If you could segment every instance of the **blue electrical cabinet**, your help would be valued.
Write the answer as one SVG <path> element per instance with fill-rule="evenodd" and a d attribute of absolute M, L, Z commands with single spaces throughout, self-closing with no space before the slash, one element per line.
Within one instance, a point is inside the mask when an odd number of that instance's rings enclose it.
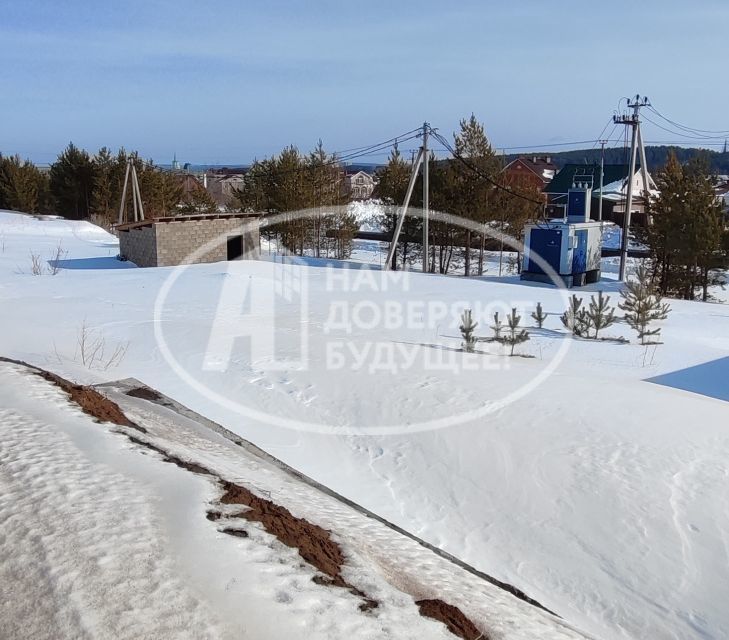
<path fill-rule="evenodd" d="M 547 274 L 537 261 L 532 258 L 533 253 L 539 255 L 555 272 L 559 273 L 560 269 L 562 238 L 562 229 L 540 228 L 536 228 L 531 230 L 530 239 L 530 256 L 528 264 L 528 271 L 539 274 Z"/>
<path fill-rule="evenodd" d="M 562 284 L 568 287 L 579 286 L 599 281 L 601 272 L 601 241 L 602 229 L 600 223 L 591 221 L 569 222 L 562 220 L 552 220 L 546 223 L 526 224 L 524 236 L 524 252 L 521 275 L 521 279 L 556 284 Z"/>
<path fill-rule="evenodd" d="M 588 233 L 587 229 L 576 229 L 574 233 L 574 244 L 572 260 L 572 275 L 584 273 L 588 270 L 587 264 L 588 260 Z"/>

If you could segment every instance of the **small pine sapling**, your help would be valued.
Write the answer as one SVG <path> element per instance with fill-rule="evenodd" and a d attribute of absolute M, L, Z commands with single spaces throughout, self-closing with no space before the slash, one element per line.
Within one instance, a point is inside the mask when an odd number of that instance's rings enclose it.
<path fill-rule="evenodd" d="M 585 309 L 581 309 L 582 299 L 573 294 L 570 300 L 568 309 L 562 314 L 561 319 L 563 325 L 575 335 L 581 337 L 587 336 L 590 328 L 590 320 Z"/>
<path fill-rule="evenodd" d="M 536 322 L 539 329 L 543 328 L 543 324 L 547 317 L 546 313 L 544 313 L 541 303 L 542 302 L 538 302 L 536 306 L 536 311 L 532 312 L 531 316 Z"/>
<path fill-rule="evenodd" d="M 490 327 L 494 332 L 494 336 L 493 340 L 498 342 L 501 336 L 501 332 L 503 329 L 503 324 L 500 320 L 498 312 L 495 312 L 493 317 L 494 319 L 494 324 Z"/>
<path fill-rule="evenodd" d="M 462 348 L 466 353 L 473 353 L 476 345 L 477 339 L 474 332 L 478 324 L 472 318 L 472 312 L 469 308 L 462 312 L 460 329 L 462 337 L 463 337 Z"/>
<path fill-rule="evenodd" d="M 604 296 L 601 290 L 596 300 L 592 295 L 586 314 L 590 324 L 594 330 L 594 339 L 598 338 L 599 331 L 612 325 L 615 321 L 615 306 L 609 306 L 610 296 Z"/>
<path fill-rule="evenodd" d="M 660 294 L 656 291 L 651 282 L 648 270 L 644 265 L 640 265 L 635 272 L 635 279 L 625 282 L 625 288 L 620 292 L 624 300 L 618 306 L 625 311 L 625 320 L 637 333 L 642 345 L 649 344 L 647 338 L 655 337 L 657 339 L 660 333 L 660 328 L 656 327 L 652 329 L 648 328 L 653 322 L 666 319 L 670 310 L 670 306 L 662 301 Z"/>
<path fill-rule="evenodd" d="M 507 331 L 497 339 L 498 342 L 510 346 L 510 356 L 514 356 L 514 350 L 515 346 L 529 340 L 529 334 L 526 330 L 519 327 L 519 325 L 522 317 L 517 314 L 516 308 L 513 308 L 511 314 L 507 316 Z"/>

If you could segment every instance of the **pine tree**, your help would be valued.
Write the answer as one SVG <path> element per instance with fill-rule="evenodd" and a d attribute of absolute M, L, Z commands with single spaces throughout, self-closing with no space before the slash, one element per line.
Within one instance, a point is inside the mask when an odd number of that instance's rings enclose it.
<path fill-rule="evenodd" d="M 603 296 L 603 291 L 599 291 L 597 301 L 593 295 L 586 313 L 587 318 L 595 333 L 593 337 L 597 339 L 600 330 L 604 329 L 612 325 L 615 321 L 615 307 L 609 307 L 610 296 Z"/>
<path fill-rule="evenodd" d="M 501 332 L 503 329 L 503 324 L 500 320 L 498 312 L 495 312 L 493 317 L 494 319 L 494 324 L 490 327 L 494 332 L 494 336 L 493 341 L 499 341 L 501 337 Z"/>
<path fill-rule="evenodd" d="M 651 202 L 652 224 L 645 229 L 643 239 L 650 249 L 655 278 L 662 295 L 670 294 L 689 299 L 695 299 L 697 290 L 701 290 L 702 300 L 708 300 L 710 286 L 717 283 L 717 271 L 726 267 L 728 263 L 726 252 L 722 250 L 722 238 L 724 231 L 724 222 L 721 206 L 715 197 L 714 182 L 706 158 L 696 157 L 682 167 L 675 153 L 671 151 L 665 168 L 658 176 L 657 185 L 661 194 Z"/>
<path fill-rule="evenodd" d="M 120 205 L 121 191 L 121 184 L 117 184 L 120 171 L 119 156 L 113 157 L 108 147 L 102 147 L 93 159 L 95 170 L 91 201 L 91 213 L 107 223 L 113 222 Z M 126 164 L 121 165 L 125 170 Z"/>
<path fill-rule="evenodd" d="M 39 171 L 35 165 L 28 160 L 24 161 L 18 156 L 3 157 L 0 153 L 0 208 L 10 209 L 30 213 L 49 211 L 47 177 Z"/>
<path fill-rule="evenodd" d="M 469 118 L 460 120 L 460 130 L 454 137 L 454 148 L 457 155 L 467 160 L 470 167 L 455 158 L 448 165 L 453 174 L 452 178 L 453 188 L 452 198 L 448 210 L 462 218 L 482 224 L 488 223 L 493 217 L 495 191 L 493 187 L 481 174 L 497 177 L 501 169 L 501 161 L 494 151 L 486 135 L 484 127 L 472 113 Z M 464 275 L 470 275 L 471 267 L 471 249 L 473 245 L 473 233 L 469 228 L 463 232 L 464 256 Z M 484 235 L 479 238 L 479 257 L 478 274 L 482 276 L 483 268 Z M 480 172 L 475 172 L 471 167 L 476 167 Z"/>
<path fill-rule="evenodd" d="M 463 311 L 461 318 L 460 330 L 463 338 L 462 349 L 468 353 L 473 353 L 476 345 L 477 339 L 474 332 L 478 324 L 472 318 L 472 312 L 469 308 Z"/>
<path fill-rule="evenodd" d="M 543 328 L 543 324 L 547 317 L 546 313 L 544 313 L 541 303 L 542 302 L 538 302 L 536 308 L 535 312 L 532 312 L 531 316 L 537 323 L 538 328 Z"/>
<path fill-rule="evenodd" d="M 625 289 L 620 293 L 624 301 L 618 305 L 625 312 L 625 320 L 637 333 L 642 345 L 648 344 L 647 338 L 658 337 L 660 333 L 660 328 L 648 328 L 653 322 L 666 319 L 671 307 L 667 303 L 663 303 L 660 295 L 651 282 L 649 271 L 644 265 L 640 265 L 635 272 L 635 279 L 625 282 Z"/>
<path fill-rule="evenodd" d="M 515 346 L 529 340 L 529 334 L 525 329 L 521 329 L 519 325 L 522 317 L 517 314 L 516 308 L 513 308 L 511 313 L 506 318 L 508 329 L 505 333 L 496 339 L 497 342 L 510 346 L 510 356 L 514 356 L 514 350 Z"/>
<path fill-rule="evenodd" d="M 572 332 L 575 336 L 584 337 L 588 335 L 590 327 L 590 320 L 585 309 L 581 309 L 582 299 L 573 294 L 570 300 L 569 307 L 560 318 L 564 326 Z"/>
<path fill-rule="evenodd" d="M 336 226 L 338 235 L 334 243 L 336 257 L 341 258 L 348 257 L 351 252 L 351 247 L 354 231 L 350 231 L 352 221 L 345 215 L 332 214 L 332 209 L 345 203 L 343 184 L 344 172 L 338 165 L 336 155 L 329 155 L 324 148 L 323 143 L 320 139 L 317 145 L 305 160 L 308 178 L 307 189 L 308 207 L 318 209 L 317 213 L 306 220 L 308 228 L 307 243 L 312 250 L 315 257 L 321 257 L 322 250 L 329 247 L 329 240 L 326 236 L 327 231 Z"/>
<path fill-rule="evenodd" d="M 183 195 L 182 201 L 179 207 L 180 212 L 188 214 L 214 213 L 218 211 L 218 206 L 216 202 L 207 190 L 200 184 L 193 184 L 191 189 Z"/>
<path fill-rule="evenodd" d="M 50 191 L 54 198 L 59 213 L 67 218 L 76 219 L 85 219 L 90 215 L 92 192 L 94 187 L 95 167 L 88 153 L 69 143 L 65 150 L 59 155 L 57 160 L 50 168 Z"/>

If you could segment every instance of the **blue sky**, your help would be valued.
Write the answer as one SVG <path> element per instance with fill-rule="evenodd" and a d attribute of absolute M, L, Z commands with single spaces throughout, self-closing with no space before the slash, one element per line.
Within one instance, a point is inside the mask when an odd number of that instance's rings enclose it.
<path fill-rule="evenodd" d="M 125 146 L 159 162 L 169 162 L 175 151 L 179 160 L 200 163 L 244 162 L 271 154 L 291 142 L 308 151 L 320 137 L 330 151 L 374 143 L 414 128 L 426 120 L 450 136 L 460 118 L 475 112 L 497 148 L 596 139 L 623 96 L 641 92 L 670 119 L 704 129 L 729 129 L 729 86 L 724 75 L 729 4 L 726 0 L 603 2 L 524 0 L 517 2 L 371 1 L 363 2 L 149 1 L 0 0 L 0 153 L 19 153 L 38 162 L 50 162 L 69 140 L 89 149 Z M 676 138 L 646 123 L 646 140 L 667 140 Z"/>

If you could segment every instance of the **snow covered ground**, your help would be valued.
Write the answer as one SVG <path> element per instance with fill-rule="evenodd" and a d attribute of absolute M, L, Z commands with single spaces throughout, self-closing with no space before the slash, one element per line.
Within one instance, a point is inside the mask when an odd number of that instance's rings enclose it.
<path fill-rule="evenodd" d="M 0 212 L 0 299 L 3 321 L 0 354 L 29 361 L 88 383 L 134 376 L 250 440 L 315 479 L 479 569 L 520 588 L 571 623 L 602 638 L 724 638 L 729 636 L 729 435 L 729 307 L 672 300 L 673 311 L 662 332 L 663 346 L 643 348 L 622 322 L 605 331 L 606 336 L 630 338 L 631 344 L 569 340 L 557 318 L 564 309 L 564 295 L 552 288 L 519 282 L 515 277 L 470 279 L 412 274 L 391 289 L 357 271 L 291 264 L 277 272 L 268 261 L 193 266 L 179 276 L 154 314 L 173 269 L 136 269 L 115 260 L 116 240 L 88 224 L 27 218 Z M 281 285 L 280 275 L 306 283 L 308 305 L 285 307 L 277 316 L 252 308 L 254 339 L 272 332 L 287 356 L 295 354 L 298 337 L 306 335 L 306 363 L 273 370 L 265 359 L 246 356 L 247 345 L 237 345 L 226 370 L 204 367 L 221 290 L 264 292 Z M 539 300 L 549 314 L 544 330 L 532 330 L 532 339 L 517 350 L 534 358 L 506 358 L 491 344 L 473 357 L 460 353 L 456 318 L 429 313 L 441 307 L 494 309 L 525 308 L 524 319 Z M 391 301 L 406 306 L 412 316 L 406 326 L 359 322 L 350 331 L 337 320 L 359 303 L 361 313 Z M 87 368 L 79 360 L 78 337 L 83 322 L 105 343 L 107 354 L 124 345 L 127 353 L 115 366 Z M 60 240 L 67 253 L 57 275 L 33 276 L 29 268 L 31 250 L 51 259 Z M 578 293 L 587 299 L 599 286 L 617 300 L 618 283 L 608 280 Z M 176 366 L 163 354 L 160 335 L 175 358 Z M 489 336 L 485 317 L 476 333 Z"/>
<path fill-rule="evenodd" d="M 220 492 L 210 478 L 167 464 L 121 435 L 125 430 L 101 425 L 69 403 L 64 392 L 21 366 L 0 362 L 0 395 L 3 436 L 0 440 L 0 533 L 3 543 L 0 559 L 0 620 L 5 638 L 272 638 L 429 638 L 446 640 L 453 637 L 442 623 L 419 616 L 414 599 L 438 597 L 457 600 L 475 623 L 500 637 L 578 640 L 585 637 L 570 629 L 568 625 L 472 575 L 389 528 L 291 476 L 194 421 L 120 392 L 110 392 L 131 419 L 148 431 L 143 435 L 129 428 L 127 432 L 185 460 L 193 461 L 296 510 L 296 514 L 334 531 L 347 556 L 346 578 L 380 603 L 374 614 L 359 611 L 360 599 L 345 590 L 314 583 L 315 570 L 257 524 L 229 519 L 246 537 L 232 537 L 220 531 L 226 515 L 215 525 L 204 514 Z"/>

